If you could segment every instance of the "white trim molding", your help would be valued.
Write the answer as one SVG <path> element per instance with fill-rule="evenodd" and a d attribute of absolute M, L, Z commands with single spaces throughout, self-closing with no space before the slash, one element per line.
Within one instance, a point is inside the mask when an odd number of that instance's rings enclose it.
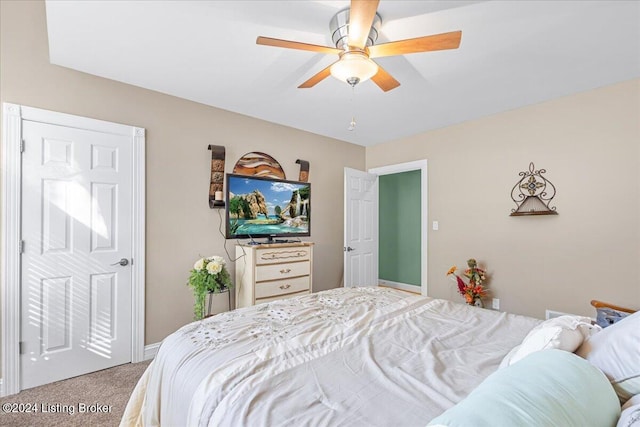
<path fill-rule="evenodd" d="M 145 129 L 136 127 L 13 104 L 3 103 L 2 164 L 2 199 L 0 295 L 1 321 L 0 334 L 2 381 L 0 397 L 20 392 L 20 356 L 19 352 L 20 330 L 20 280 L 21 200 L 22 181 L 21 160 L 22 121 L 26 120 L 131 137 L 133 150 L 132 194 L 133 218 L 132 253 L 133 258 L 132 279 L 132 344 L 131 361 L 135 363 L 143 360 L 145 356 L 144 336 L 145 320 Z"/>
<path fill-rule="evenodd" d="M 428 198 L 427 159 L 385 166 L 369 169 L 367 172 L 378 175 L 384 175 L 393 174 L 417 170 L 421 170 L 421 218 L 423 226 L 421 228 L 421 255 L 422 259 L 421 266 L 421 291 L 422 295 L 428 295 L 428 267 L 427 263 L 428 237 Z M 391 284 L 394 282 L 388 282 Z"/>
<path fill-rule="evenodd" d="M 384 280 L 380 279 L 379 282 L 380 286 L 387 286 L 391 287 L 405 291 L 417 294 L 421 293 L 421 285 L 414 285 L 403 283 L 388 280 Z"/>
<path fill-rule="evenodd" d="M 3 387 L 2 396 L 19 392 L 20 388 L 19 377 L 20 367 L 19 350 L 20 328 L 20 267 L 21 215 L 21 147 L 22 138 L 21 127 L 21 109 L 19 105 L 3 103 L 2 169 L 2 226 L 1 233 L 2 263 L 0 282 L 0 296 L 2 307 L 1 344 Z"/>
<path fill-rule="evenodd" d="M 151 344 L 144 347 L 144 355 L 143 360 L 150 360 L 154 358 L 157 354 L 161 344 L 160 342 L 152 344 Z"/>
<path fill-rule="evenodd" d="M 146 257 L 145 244 L 146 193 L 145 188 L 145 128 L 132 128 L 133 136 L 133 160 L 132 201 L 133 213 L 132 224 L 133 228 L 132 249 L 132 282 L 137 285 L 133 287 L 132 304 L 132 364 L 144 360 L 145 349 L 144 344 L 145 320 L 145 261 Z"/>

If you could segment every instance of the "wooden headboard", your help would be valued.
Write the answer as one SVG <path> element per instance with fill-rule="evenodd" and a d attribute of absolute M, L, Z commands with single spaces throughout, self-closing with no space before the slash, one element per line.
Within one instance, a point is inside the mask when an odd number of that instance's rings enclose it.
<path fill-rule="evenodd" d="M 600 308 L 607 308 L 627 313 L 634 313 L 637 311 L 635 310 L 615 305 L 597 300 L 592 300 L 591 303 L 592 306 L 597 309 Z"/>

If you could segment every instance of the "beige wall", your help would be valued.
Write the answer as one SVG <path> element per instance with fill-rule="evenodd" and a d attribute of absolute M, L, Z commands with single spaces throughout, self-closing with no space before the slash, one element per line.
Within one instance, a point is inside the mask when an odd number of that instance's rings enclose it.
<path fill-rule="evenodd" d="M 297 179 L 299 167 L 294 161 L 299 158 L 309 161 L 314 207 L 311 241 L 315 241 L 314 290 L 322 290 L 337 287 L 341 282 L 342 262 L 343 167 L 364 168 L 365 148 L 296 130 L 49 64 L 44 2 L 1 2 L 0 67 L 0 101 L 14 103 L 142 127 L 147 130 L 147 223 L 146 344 L 158 342 L 168 334 L 191 320 L 193 299 L 190 289 L 185 286 L 189 270 L 199 255 L 224 254 L 224 240 L 218 232 L 220 210 L 210 210 L 207 203 L 210 168 L 210 155 L 207 144 L 225 145 L 226 149 L 226 170 L 230 173 L 236 160 L 248 151 L 264 151 L 280 161 L 289 179 Z M 228 241 L 227 246 L 233 255 L 235 241 Z"/>
<path fill-rule="evenodd" d="M 501 309 L 543 318 L 545 308 L 594 315 L 587 302 L 594 297 L 640 309 L 640 282 L 636 272 L 640 255 L 640 123 L 640 80 L 636 80 L 473 121 L 366 149 L 366 167 L 370 168 L 425 158 L 429 161 L 429 221 L 439 220 L 440 231 L 429 231 L 428 277 L 431 296 L 460 300 L 452 283 L 443 275 L 452 263 L 462 266 L 467 258 L 475 257 L 489 268 L 492 290 L 501 300 Z M 1 2 L 0 7 L 0 100 L 147 128 L 147 284 L 146 343 L 154 343 L 191 319 L 192 296 L 184 281 L 197 255 L 224 254 L 224 240 L 218 233 L 218 211 L 208 209 L 209 143 L 227 147 L 227 172 L 239 156 L 253 150 L 267 152 L 281 162 L 289 178 L 297 178 L 296 158 L 310 160 L 315 212 L 311 240 L 316 242 L 314 275 L 315 291 L 339 286 L 342 268 L 342 167 L 365 168 L 365 148 L 299 131 L 49 64 L 48 59 L 44 2 Z M 560 216 L 510 218 L 508 214 L 513 205 L 508 195 L 520 172 L 532 161 L 548 170 L 547 177 L 557 186 L 558 194 L 554 201 Z M 233 251 L 233 240 L 227 246 Z"/>
<path fill-rule="evenodd" d="M 444 276 L 453 263 L 463 268 L 468 258 L 475 257 L 489 269 L 493 294 L 500 299 L 502 310 L 543 318 L 547 309 L 594 316 L 588 301 L 598 299 L 640 309 L 640 280 L 638 273 L 640 254 L 640 80 L 633 80 L 433 131 L 367 149 L 367 169 L 420 159 L 428 159 L 428 234 L 428 283 L 430 296 L 459 300 L 454 284 Z M 557 187 L 557 195 L 551 204 L 557 206 L 558 216 L 509 217 L 510 210 L 516 205 L 510 200 L 510 190 L 532 160 L 537 167 L 547 169 L 546 177 Z M 431 231 L 431 223 L 439 220 L 439 231 Z"/>

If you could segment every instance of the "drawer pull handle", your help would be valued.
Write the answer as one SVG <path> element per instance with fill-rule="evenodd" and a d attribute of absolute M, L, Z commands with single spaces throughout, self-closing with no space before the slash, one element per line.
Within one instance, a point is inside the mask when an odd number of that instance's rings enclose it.
<path fill-rule="evenodd" d="M 279 286 L 280 289 L 285 290 L 291 287 L 291 285 L 290 284 L 287 284 Z"/>
<path fill-rule="evenodd" d="M 285 274 L 291 272 L 291 269 L 287 268 L 288 269 L 281 269 L 280 272 L 281 274 Z"/>

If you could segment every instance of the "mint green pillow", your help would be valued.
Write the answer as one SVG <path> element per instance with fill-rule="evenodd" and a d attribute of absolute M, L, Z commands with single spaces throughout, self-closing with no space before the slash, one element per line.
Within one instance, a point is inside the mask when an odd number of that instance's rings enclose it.
<path fill-rule="evenodd" d="M 577 427 L 595 426 L 599 427 L 615 426 L 620 414 L 620 403 L 614 390 L 604 374 L 585 360 L 575 354 L 561 350 L 551 349 L 537 352 L 506 368 L 498 370 L 488 377 L 466 398 L 430 422 L 428 426 L 467 427 L 498 427 L 535 426 L 546 427 L 550 426 Z"/>

